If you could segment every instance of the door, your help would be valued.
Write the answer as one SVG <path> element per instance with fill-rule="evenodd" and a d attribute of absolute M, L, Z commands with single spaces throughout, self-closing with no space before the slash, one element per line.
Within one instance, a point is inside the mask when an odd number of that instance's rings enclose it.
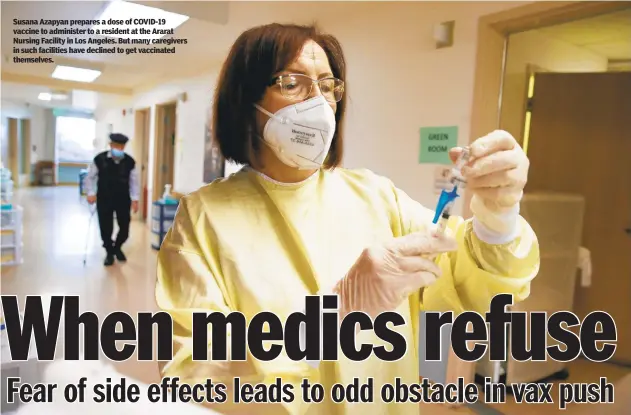
<path fill-rule="evenodd" d="M 136 122 L 138 123 L 137 130 L 137 135 L 140 140 L 140 152 L 141 170 L 140 174 L 141 202 L 142 217 L 143 221 L 146 221 L 148 209 L 150 202 L 148 198 L 148 176 L 149 154 L 149 110 L 145 109 L 137 110 Z"/>
<path fill-rule="evenodd" d="M 9 135 L 8 148 L 8 169 L 10 170 L 13 182 L 13 186 L 17 188 L 21 185 L 19 180 L 20 174 L 20 150 L 19 127 L 19 120 L 15 118 L 8 118 L 8 131 Z"/>
<path fill-rule="evenodd" d="M 612 360 L 631 363 L 631 327 L 628 322 L 631 317 L 631 218 L 631 110 L 631 73 L 614 73 L 539 73 L 535 75 L 534 95 L 531 105 L 531 118 L 528 151 L 531 167 L 526 191 L 556 191 L 582 194 L 585 198 L 585 212 L 582 245 L 591 251 L 592 267 L 592 281 L 589 287 L 576 286 L 573 310 L 581 320 L 592 311 L 601 310 L 610 314 L 617 323 L 617 348 Z"/>
<path fill-rule="evenodd" d="M 163 171 L 163 184 L 171 184 L 173 187 L 174 171 L 175 147 L 176 117 L 176 104 L 166 106 L 165 111 L 165 120 L 164 118 L 165 126 L 164 144 Z"/>
<path fill-rule="evenodd" d="M 31 157 L 32 153 L 31 136 L 31 119 L 21 119 L 19 125 L 21 142 L 20 140 L 21 163 L 20 174 L 20 186 L 27 186 L 31 181 Z"/>
<path fill-rule="evenodd" d="M 155 133 L 156 141 L 154 151 L 154 155 L 156 162 L 154 166 L 153 187 L 152 191 L 153 195 L 153 200 L 158 200 L 162 196 L 166 184 L 173 185 L 174 171 L 175 140 L 176 124 L 176 103 L 159 105 L 156 107 L 155 120 Z"/>

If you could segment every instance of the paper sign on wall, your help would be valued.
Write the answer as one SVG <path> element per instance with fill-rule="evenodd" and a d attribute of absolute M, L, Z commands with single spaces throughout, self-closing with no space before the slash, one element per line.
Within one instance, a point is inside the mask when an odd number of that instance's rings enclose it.
<path fill-rule="evenodd" d="M 420 146 L 419 163 L 427 163 L 452 165 L 452 163 L 449 157 L 449 150 L 457 145 L 458 137 L 458 126 L 452 126 L 450 127 L 422 127 L 420 130 Z"/>

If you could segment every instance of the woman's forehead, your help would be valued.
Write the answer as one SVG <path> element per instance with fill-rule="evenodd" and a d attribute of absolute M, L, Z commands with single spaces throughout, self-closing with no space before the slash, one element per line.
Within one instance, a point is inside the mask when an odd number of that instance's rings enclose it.
<path fill-rule="evenodd" d="M 292 66 L 299 65 L 305 69 L 315 70 L 319 72 L 326 71 L 330 71 L 330 68 L 327 55 L 322 47 L 313 41 L 306 42 L 297 58 Z"/>
<path fill-rule="evenodd" d="M 326 57 L 326 55 L 322 47 L 314 41 L 310 40 L 310 41 L 305 42 L 301 51 L 300 56 L 315 60 L 319 58 Z"/>

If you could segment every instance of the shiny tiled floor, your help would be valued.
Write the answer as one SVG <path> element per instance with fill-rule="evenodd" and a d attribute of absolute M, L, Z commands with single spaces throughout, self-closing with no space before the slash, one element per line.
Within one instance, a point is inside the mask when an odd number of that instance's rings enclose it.
<path fill-rule="evenodd" d="M 77 187 L 43 187 L 20 189 L 15 196 L 13 202 L 24 207 L 23 228 L 23 265 L 2 268 L 2 294 L 17 295 L 21 305 L 26 295 L 41 295 L 46 299 L 53 295 L 80 295 L 81 309 L 92 311 L 103 317 L 115 310 L 123 310 L 133 315 L 140 311 L 154 311 L 156 307 L 153 295 L 154 291 L 155 265 L 156 255 L 150 246 L 150 231 L 141 221 L 133 221 L 128 243 L 123 247 L 129 262 L 108 267 L 103 267 L 104 251 L 101 245 L 96 214 L 91 218 L 89 205 L 79 198 Z M 139 362 L 132 360 L 117 364 L 117 370 L 143 381 L 154 381 L 158 375 L 156 362 Z M 63 349 L 57 349 L 57 357 L 61 358 Z"/>
<path fill-rule="evenodd" d="M 26 295 L 80 295 L 82 309 L 94 311 L 102 317 L 115 310 L 123 310 L 133 315 L 140 311 L 154 311 L 156 307 L 153 295 L 154 287 L 156 253 L 150 247 L 151 235 L 148 228 L 138 220 L 132 223 L 130 240 L 124 249 L 128 257 L 128 262 L 107 268 L 102 266 L 104 252 L 100 245 L 96 215 L 90 220 L 90 211 L 88 206 L 80 200 L 77 188 L 73 187 L 24 188 L 16 193 L 15 203 L 24 206 L 24 263 L 17 267 L 2 267 L 2 294 L 17 295 L 21 303 Z M 596 382 L 600 376 L 606 376 L 610 382 L 617 382 L 631 371 L 604 364 L 596 364 L 584 361 L 576 361 L 570 365 L 570 382 Z M 154 382 L 160 379 L 155 362 L 140 362 L 132 360 L 116 364 L 116 368 L 122 373 L 143 382 Z M 617 411 L 610 406 L 601 408 L 581 406 L 571 407 L 565 412 L 569 414 L 631 414 L 631 405 Z M 435 404 L 421 407 L 421 413 L 431 415 L 477 413 L 469 408 L 448 409 Z M 490 406 L 494 409 L 508 415 L 533 414 L 532 408 L 510 402 Z M 537 405 L 536 413 L 540 415 L 555 414 L 560 412 L 555 405 Z M 631 395 L 631 382 L 627 381 L 625 388 L 616 389 L 616 400 L 621 400 Z M 85 267 L 83 262 L 87 243 L 87 261 Z M 478 413 L 498 413 L 482 411 Z"/>

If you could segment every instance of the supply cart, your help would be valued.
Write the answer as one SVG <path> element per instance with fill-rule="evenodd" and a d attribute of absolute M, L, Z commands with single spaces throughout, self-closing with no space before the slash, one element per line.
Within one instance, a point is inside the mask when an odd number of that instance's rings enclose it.
<path fill-rule="evenodd" d="M 166 201 L 161 200 L 153 202 L 152 215 L 152 248 L 158 250 L 159 250 L 163 240 L 167 232 L 172 225 L 179 204 L 178 201 L 172 200 Z"/>
<path fill-rule="evenodd" d="M 85 187 L 85 182 L 84 184 L 85 179 L 88 175 L 88 170 L 86 169 L 81 169 L 79 173 L 79 187 L 80 197 L 86 195 L 87 191 Z"/>
<path fill-rule="evenodd" d="M 23 233 L 23 225 L 22 221 L 23 215 L 23 207 L 7 203 L 3 203 L 0 207 L 0 263 L 2 266 L 17 265 L 22 263 L 23 241 L 22 235 Z"/>

